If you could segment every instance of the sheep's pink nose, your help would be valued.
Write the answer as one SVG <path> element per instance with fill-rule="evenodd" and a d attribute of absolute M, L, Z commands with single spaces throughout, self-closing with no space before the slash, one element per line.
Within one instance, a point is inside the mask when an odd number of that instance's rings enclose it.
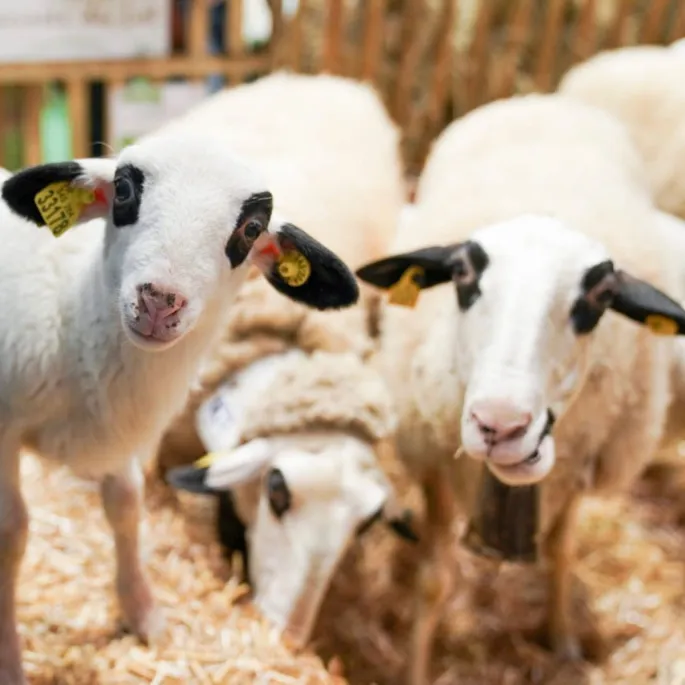
<path fill-rule="evenodd" d="M 170 317 L 181 309 L 187 304 L 187 300 L 184 296 L 177 292 L 163 289 L 152 283 L 145 283 L 138 287 L 139 301 L 140 310 L 148 315 L 153 324 L 159 323 Z"/>
<path fill-rule="evenodd" d="M 471 418 L 475 422 L 486 441 L 492 444 L 514 439 L 522 436 L 532 421 L 532 413 L 523 411 L 509 403 L 498 401 L 482 401 L 473 404 L 470 411 Z"/>

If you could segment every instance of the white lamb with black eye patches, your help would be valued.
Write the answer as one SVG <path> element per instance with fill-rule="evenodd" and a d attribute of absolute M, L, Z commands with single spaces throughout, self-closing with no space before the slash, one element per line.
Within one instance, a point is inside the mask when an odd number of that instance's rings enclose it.
<path fill-rule="evenodd" d="M 19 486 L 19 451 L 25 447 L 101 481 L 103 507 L 114 532 L 117 561 L 117 588 L 125 619 L 141 638 L 147 639 L 160 624 L 139 554 L 138 541 L 141 477 L 139 459 L 152 455 L 169 420 L 182 408 L 201 357 L 223 329 L 225 318 L 251 263 L 257 265 L 276 290 L 308 306 L 321 309 L 346 307 L 357 301 L 358 289 L 353 275 L 333 253 L 298 228 L 273 215 L 270 190 L 254 170 L 209 136 L 155 136 L 123 150 L 117 159 L 93 159 L 31 167 L 4 180 L 0 210 L 0 308 L 3 314 L 0 324 L 0 683 L 14 685 L 24 682 L 14 615 L 14 584 L 26 542 L 27 514 Z M 58 232 L 68 226 L 53 186 L 54 182 L 66 182 L 68 194 L 84 188 L 93 191 L 76 227 L 57 239 L 44 227 L 38 204 Z M 307 257 L 310 274 L 305 284 L 289 285 L 279 271 L 279 258 L 299 253 Z M 36 193 L 47 190 L 37 204 Z"/>
<path fill-rule="evenodd" d="M 554 566 L 551 589 L 550 638 L 559 656 L 578 658 L 581 652 L 569 615 L 570 569 L 573 559 L 575 515 L 583 490 L 610 491 L 628 487 L 665 441 L 664 427 L 672 406 L 672 377 L 676 350 L 683 340 L 653 335 L 646 323 L 667 333 L 685 332 L 685 311 L 671 296 L 682 300 L 685 292 L 666 232 L 657 229 L 664 216 L 656 211 L 641 175 L 639 159 L 622 127 L 605 112 L 557 95 L 532 95 L 500 101 L 480 108 L 448 127 L 435 143 L 419 183 L 412 230 L 403 231 L 388 258 L 364 266 L 357 274 L 367 282 L 386 289 L 407 278 L 407 268 L 422 292 L 413 310 L 390 305 L 384 307 L 381 364 L 399 402 L 398 449 L 432 505 L 427 507 L 426 552 L 422 558 L 409 681 L 414 685 L 426 683 L 435 618 L 450 593 L 454 563 L 450 555 L 451 523 L 456 509 L 472 513 L 484 469 L 513 487 L 537 483 L 541 485 L 540 539 Z"/>

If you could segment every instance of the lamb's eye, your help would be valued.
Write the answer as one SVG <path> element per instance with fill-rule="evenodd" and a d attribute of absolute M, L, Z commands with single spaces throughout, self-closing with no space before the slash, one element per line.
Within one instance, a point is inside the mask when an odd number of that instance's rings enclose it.
<path fill-rule="evenodd" d="M 270 508 L 275 517 L 280 519 L 290 508 L 291 504 L 291 494 L 288 487 L 282 472 L 278 468 L 274 468 L 269 471 L 266 480 L 266 487 Z"/>
<path fill-rule="evenodd" d="M 250 219 L 245 225 L 243 231 L 245 238 L 252 242 L 257 239 L 264 229 L 263 224 L 259 220 L 255 219 Z"/>
<path fill-rule="evenodd" d="M 115 181 L 115 201 L 124 204 L 129 202 L 135 198 L 135 191 L 132 180 L 125 176 L 118 176 Z"/>

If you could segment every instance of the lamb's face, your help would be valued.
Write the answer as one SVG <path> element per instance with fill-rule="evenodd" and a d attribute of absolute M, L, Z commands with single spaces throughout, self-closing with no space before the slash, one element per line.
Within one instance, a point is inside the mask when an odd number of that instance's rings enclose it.
<path fill-rule="evenodd" d="M 229 306 L 251 264 L 257 266 L 275 289 L 292 299 L 317 309 L 341 308 L 357 302 L 358 287 L 352 273 L 337 256 L 296 226 L 272 214 L 273 197 L 257 171 L 211 137 L 158 134 L 124 149 L 116 159 L 94 159 L 36 166 L 17 173 L 3 184 L 3 198 L 14 212 L 39 225 L 48 224 L 57 236 L 74 225 L 100 216 L 107 220 L 103 264 L 105 282 L 129 341 L 141 348 L 157 350 L 171 346 L 203 320 L 221 326 L 220 308 Z"/>
<path fill-rule="evenodd" d="M 550 472 L 556 458 L 551 430 L 555 419 L 562 414 L 582 381 L 588 340 L 610 300 L 613 270 L 605 249 L 579 232 L 573 231 L 553 218 L 529 216 L 490 226 L 475 233 L 471 242 L 458 248 L 455 284 L 457 308 L 454 357 L 464 389 L 461 429 L 462 445 L 468 456 L 485 461 L 500 479 L 513 485 L 539 481 Z"/>
<path fill-rule="evenodd" d="M 286 632 L 292 640 L 304 645 L 309 638 L 319 607 L 339 562 L 352 541 L 378 518 L 384 518 L 401 536 L 416 540 L 405 513 L 394 518 L 391 512 L 392 488 L 379 467 L 374 451 L 369 444 L 344 434 L 330 433 L 299 433 L 288 436 L 254 440 L 218 456 L 209 467 L 205 467 L 204 486 L 211 491 L 231 490 L 235 504 L 230 514 L 243 519 L 223 522 L 223 528 L 235 531 L 246 525 L 249 559 L 249 578 L 254 591 L 254 603 L 274 625 Z M 169 482 L 177 488 L 197 491 L 198 471 L 192 466 L 172 470 L 168 475 Z"/>
<path fill-rule="evenodd" d="M 250 542 L 250 574 L 255 593 L 255 603 L 263 614 L 297 643 L 304 644 L 308 639 L 321 603 L 340 560 L 355 536 L 356 531 L 381 511 L 390 491 L 368 446 L 353 440 L 333 439 L 318 447 L 293 445 L 277 452 L 262 476 L 262 489 L 255 522 L 248 534 Z"/>
<path fill-rule="evenodd" d="M 117 291 L 121 318 L 127 334 L 136 345 L 160 347 L 173 343 L 194 327 L 205 311 L 216 317 L 220 306 L 228 304 L 246 274 L 251 252 L 267 232 L 272 214 L 273 199 L 265 183 L 254 170 L 218 146 L 208 148 L 206 142 L 193 139 L 171 142 L 159 136 L 123 150 L 118 160 L 114 176 L 112 209 L 106 236 L 106 262 L 110 286 Z"/>
<path fill-rule="evenodd" d="M 358 275 L 371 283 L 387 288 L 398 282 L 410 266 L 421 269 L 414 276 L 417 287 L 429 287 L 450 281 L 455 293 L 453 367 L 458 375 L 459 391 L 453 395 L 461 398 L 461 437 L 463 450 L 473 458 L 484 461 L 500 480 L 513 485 L 538 482 L 548 474 L 556 461 L 552 431 L 555 418 L 563 413 L 583 382 L 585 353 L 608 307 L 640 323 L 670 325 L 673 332 L 685 330 L 685 312 L 678 304 L 653 287 L 615 268 L 603 246 L 548 216 L 523 216 L 476 231 L 468 242 L 425 249 L 388 258 L 359 269 Z"/>

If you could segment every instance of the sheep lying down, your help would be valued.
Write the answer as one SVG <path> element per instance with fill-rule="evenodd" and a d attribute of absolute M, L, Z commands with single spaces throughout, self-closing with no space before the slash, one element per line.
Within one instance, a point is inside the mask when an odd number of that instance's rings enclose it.
<path fill-rule="evenodd" d="M 123 614 L 131 629 L 143 639 L 151 638 L 162 625 L 139 553 L 139 525 L 142 482 L 140 460 L 153 454 L 170 419 L 181 410 L 201 359 L 222 330 L 233 299 L 251 267 L 256 267 L 275 290 L 311 308 L 326 309 L 347 307 L 358 300 L 358 287 L 352 273 L 337 256 L 298 227 L 272 212 L 273 196 L 259 172 L 210 135 L 155 135 L 125 149 L 114 159 L 87 159 L 32 167 L 4 179 L 0 209 L 0 307 L 3 313 L 0 323 L 0 684 L 24 684 L 15 618 L 14 587 L 26 542 L 29 515 L 21 494 L 18 460 L 22 447 L 70 466 L 76 473 L 100 480 L 103 507 L 115 539 L 117 591 Z M 304 269 L 306 277 L 293 277 Z"/>
<path fill-rule="evenodd" d="M 560 657 L 575 659 L 582 655 L 570 613 L 570 571 L 574 555 L 574 520 L 583 491 L 609 492 L 628 488 L 664 442 L 664 428 L 672 406 L 674 365 L 685 327 L 679 257 L 655 227 L 659 218 L 646 183 L 640 181 L 640 161 L 620 123 L 602 111 L 559 95 L 528 95 L 485 105 L 450 125 L 436 141 L 419 182 L 411 229 L 402 232 L 388 257 L 368 264 L 356 272 L 363 281 L 391 292 L 391 303 L 384 306 L 380 365 L 398 406 L 397 446 L 401 457 L 423 490 L 427 506 L 420 561 L 409 683 L 422 685 L 428 681 L 430 647 L 438 614 L 450 592 L 454 576 L 450 524 L 457 513 L 473 515 L 483 476 L 498 480 L 499 488 L 486 485 L 491 495 L 503 490 L 525 488 L 540 501 L 530 508 L 538 517 L 532 533 L 551 566 L 549 640 Z"/>

